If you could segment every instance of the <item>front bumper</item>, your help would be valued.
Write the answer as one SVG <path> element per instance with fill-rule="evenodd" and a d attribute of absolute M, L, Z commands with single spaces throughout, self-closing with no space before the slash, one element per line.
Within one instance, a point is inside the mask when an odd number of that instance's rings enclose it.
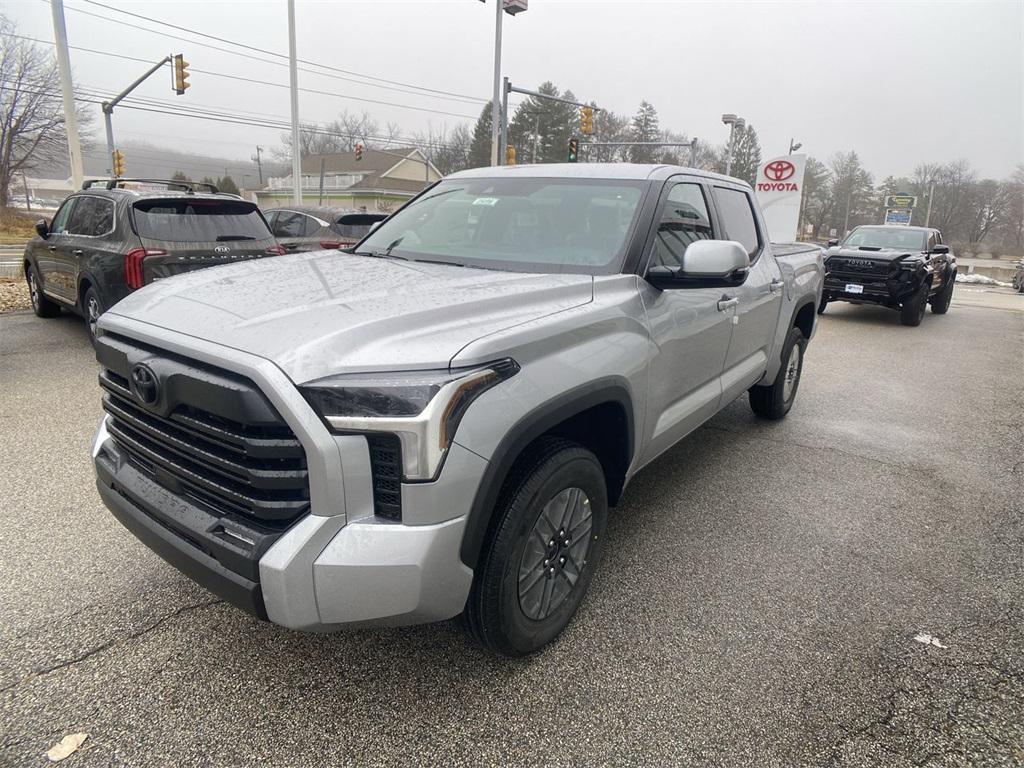
<path fill-rule="evenodd" d="M 917 291 L 920 284 L 916 279 L 907 281 L 863 275 L 838 275 L 831 273 L 825 276 L 822 297 L 824 301 L 846 301 L 876 304 L 893 307 L 898 306 Z M 847 292 L 846 287 L 851 284 L 860 285 L 863 289 L 862 293 Z"/>
<path fill-rule="evenodd" d="M 296 630 L 325 631 L 369 623 L 395 625 L 445 620 L 462 612 L 472 581 L 473 571 L 460 560 L 459 552 L 467 516 L 488 462 L 454 443 L 439 478 L 431 483 L 402 484 L 403 523 L 375 517 L 367 440 L 360 435 L 332 436 L 282 372 L 266 360 L 107 313 L 102 327 L 158 348 L 246 376 L 267 396 L 303 445 L 309 466 L 310 511 L 285 530 L 262 530 L 259 525 L 211 514 L 170 492 L 134 468 L 119 452 L 102 419 L 92 449 L 100 497 L 118 520 L 157 554 L 218 596 L 256 616 Z"/>

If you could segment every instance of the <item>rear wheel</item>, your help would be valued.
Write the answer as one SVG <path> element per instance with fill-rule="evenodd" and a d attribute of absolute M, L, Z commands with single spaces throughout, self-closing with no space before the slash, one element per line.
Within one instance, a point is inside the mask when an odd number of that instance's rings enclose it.
<path fill-rule="evenodd" d="M 481 644 L 494 651 L 511 656 L 523 656 L 543 648 L 562 632 L 583 600 L 599 558 L 607 516 L 607 493 L 602 467 L 593 453 L 577 444 L 558 438 L 542 438 L 527 449 L 512 471 L 495 512 L 498 522 L 487 549 L 482 553 L 464 615 L 465 625 Z"/>
<path fill-rule="evenodd" d="M 806 340 L 799 328 L 794 327 L 790 331 L 782 351 L 783 364 L 772 385 L 751 387 L 748 393 L 751 408 L 756 415 L 764 419 L 777 420 L 784 418 L 791 408 L 796 396 L 802 371 L 802 364 L 806 344 Z"/>
<path fill-rule="evenodd" d="M 46 297 L 42 292 L 36 271 L 34 266 L 28 265 L 25 271 L 26 280 L 28 284 L 31 305 L 34 312 L 38 317 L 51 318 L 60 314 L 60 306 L 55 302 Z"/>
<path fill-rule="evenodd" d="M 83 313 L 86 327 L 90 342 L 94 347 L 96 344 L 97 323 L 100 316 L 103 312 L 103 308 L 94 288 L 90 286 L 86 291 L 83 297 Z"/>
<path fill-rule="evenodd" d="M 919 326 L 924 316 L 928 301 L 928 295 L 931 283 L 925 282 L 917 292 L 903 303 L 900 310 L 901 316 L 901 324 L 913 327 Z"/>
<path fill-rule="evenodd" d="M 941 315 L 946 313 L 949 308 L 954 289 L 956 272 L 954 271 L 949 276 L 946 284 L 938 294 L 931 298 L 929 302 L 933 313 Z"/>

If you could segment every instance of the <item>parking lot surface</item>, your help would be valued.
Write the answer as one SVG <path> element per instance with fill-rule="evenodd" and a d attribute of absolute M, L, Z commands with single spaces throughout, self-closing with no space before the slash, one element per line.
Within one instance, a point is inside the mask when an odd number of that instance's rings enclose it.
<path fill-rule="evenodd" d="M 87 450 L 100 410 L 95 364 L 80 320 L 67 316 L 47 322 L 24 312 L 0 316 L 0 765 L 44 765 L 45 751 L 67 733 L 87 731 L 90 740 L 63 765 L 545 765 L 622 764 L 903 766 L 1010 765 L 1024 763 L 1024 314 L 956 301 L 948 316 L 927 315 L 919 328 L 902 327 L 895 311 L 831 304 L 809 349 L 797 403 L 784 423 L 757 423 L 742 398 L 640 474 L 611 518 L 603 565 L 577 618 L 554 647 L 516 662 L 488 655 L 465 638 L 455 623 L 396 630 L 362 630 L 324 636 L 297 634 L 256 620 L 210 596 L 138 543 L 99 503 Z"/>

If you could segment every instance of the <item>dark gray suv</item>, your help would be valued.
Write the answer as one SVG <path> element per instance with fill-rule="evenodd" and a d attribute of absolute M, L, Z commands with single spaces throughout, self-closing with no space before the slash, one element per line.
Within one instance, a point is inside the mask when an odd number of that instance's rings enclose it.
<path fill-rule="evenodd" d="M 95 342 L 95 325 L 99 315 L 132 291 L 158 279 L 210 266 L 283 253 L 256 205 L 236 197 L 217 193 L 215 186 L 200 194 L 192 183 L 133 180 L 87 182 L 85 188 L 65 200 L 49 223 L 41 219 L 36 226 L 38 236 L 28 243 L 24 257 L 24 269 L 34 311 L 39 317 L 54 317 L 64 308 L 84 316 L 91 341 Z"/>

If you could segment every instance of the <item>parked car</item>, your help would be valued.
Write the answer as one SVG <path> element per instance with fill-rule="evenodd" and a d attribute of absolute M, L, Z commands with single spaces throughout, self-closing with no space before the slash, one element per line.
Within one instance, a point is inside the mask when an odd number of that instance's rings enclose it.
<path fill-rule="evenodd" d="M 348 253 L 315 252 L 199 273 L 149 287 L 125 299 L 102 317 L 97 348 L 105 413 L 92 446 L 99 492 L 112 514 L 158 554 L 224 599 L 283 626 L 306 631 L 370 623 L 403 624 L 441 620 L 463 613 L 470 631 L 486 646 L 504 654 L 525 655 L 552 641 L 573 617 L 599 564 L 608 514 L 637 472 L 742 394 L 759 417 L 781 420 L 794 404 L 821 294 L 824 252 L 814 245 L 772 246 L 749 184 L 728 177 L 662 165 L 576 164 L 485 168 L 456 173 L 415 197 Z"/>
<path fill-rule="evenodd" d="M 49 223 L 41 219 L 36 225 L 38 236 L 28 243 L 24 257 L 24 270 L 35 315 L 52 318 L 64 308 L 83 316 L 94 344 L 97 317 L 128 294 L 155 280 L 210 266 L 283 254 L 256 205 L 233 196 L 217 194 L 215 186 L 200 194 L 190 182 L 127 180 L 87 182 L 83 190 L 66 198 Z M 153 190 L 162 183 L 166 189 Z"/>
<path fill-rule="evenodd" d="M 949 308 L 954 288 L 957 268 L 956 260 L 937 229 L 923 227 L 867 225 L 857 227 L 841 242 L 830 239 L 826 267 L 825 287 L 818 313 L 824 312 L 829 301 L 844 301 L 856 304 L 874 304 L 899 310 L 901 322 L 909 326 L 919 326 L 929 304 L 934 314 L 945 314 Z"/>
<path fill-rule="evenodd" d="M 277 242 L 288 252 L 299 252 L 328 249 L 333 250 L 347 248 L 355 244 L 369 232 L 373 225 L 386 218 L 387 214 L 371 213 L 328 207 L 296 207 L 275 209 L 266 212 L 266 216 Z"/>

